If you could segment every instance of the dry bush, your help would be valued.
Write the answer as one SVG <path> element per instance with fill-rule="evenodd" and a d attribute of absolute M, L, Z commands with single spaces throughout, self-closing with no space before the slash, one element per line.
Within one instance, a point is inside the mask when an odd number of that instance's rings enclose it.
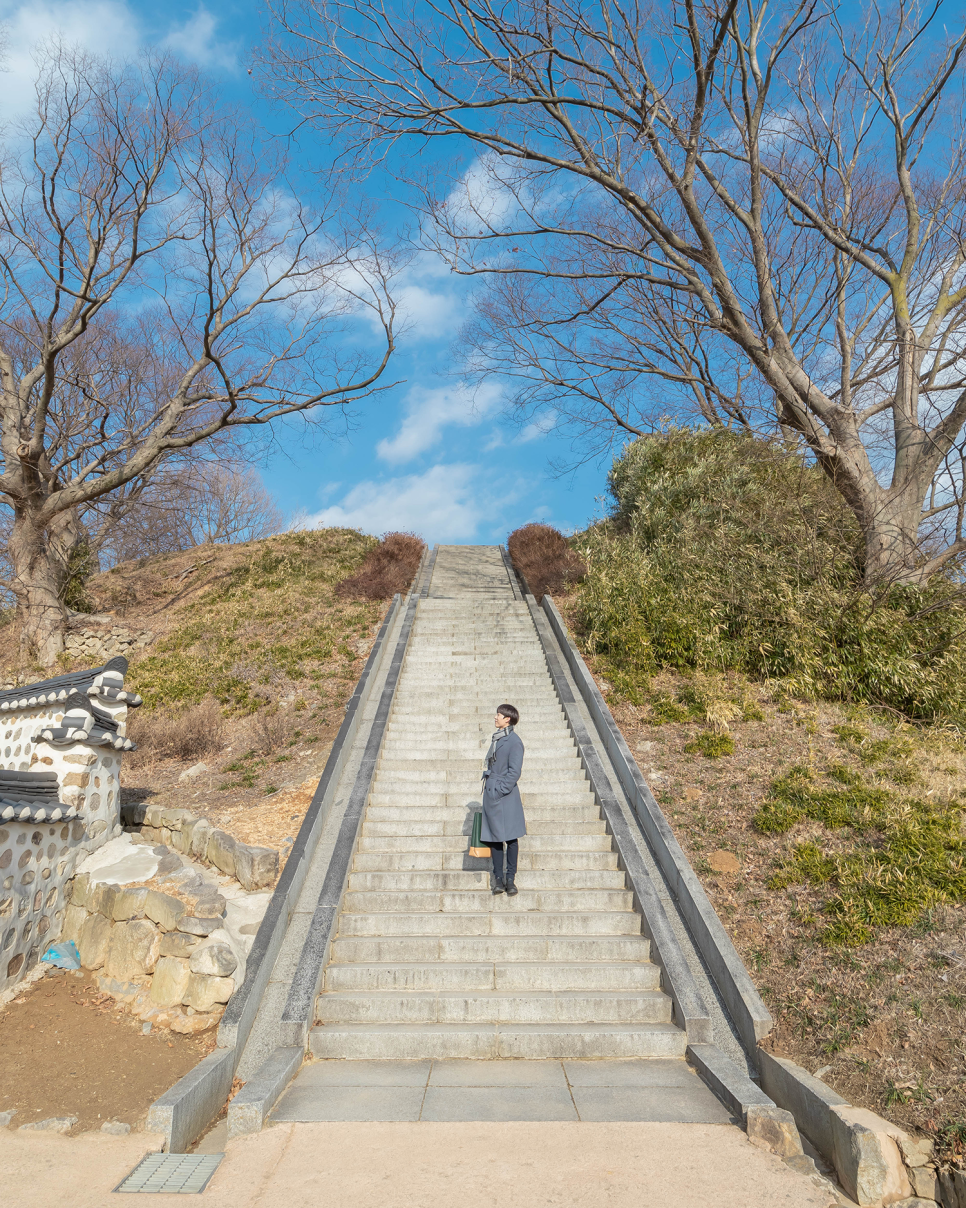
<path fill-rule="evenodd" d="M 168 712 L 140 710 L 129 713 L 127 735 L 138 745 L 134 757 L 137 761 L 148 762 L 154 759 L 188 760 L 218 753 L 223 747 L 225 736 L 225 722 L 220 705 L 210 697 L 199 703 L 177 712 Z"/>
<path fill-rule="evenodd" d="M 548 525 L 534 523 L 523 526 L 509 535 L 507 547 L 514 566 L 525 578 L 531 591 L 538 601 L 547 593 L 553 594 L 562 592 L 585 575 L 586 568 L 582 560 L 559 531 Z"/>
<path fill-rule="evenodd" d="M 391 532 L 384 535 L 379 545 L 368 553 L 358 572 L 338 583 L 335 589 L 336 595 L 344 598 L 385 599 L 408 590 L 417 572 L 425 547 L 425 542 L 413 533 Z"/>
<path fill-rule="evenodd" d="M 290 714 L 279 710 L 276 706 L 270 706 L 255 715 L 252 721 L 251 731 L 253 748 L 266 754 L 273 753 L 287 742 L 295 725 Z"/>

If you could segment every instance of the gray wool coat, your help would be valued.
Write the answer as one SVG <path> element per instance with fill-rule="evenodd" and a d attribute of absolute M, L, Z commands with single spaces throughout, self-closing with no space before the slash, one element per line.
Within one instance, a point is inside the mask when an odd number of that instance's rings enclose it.
<path fill-rule="evenodd" d="M 526 834 L 526 825 L 518 783 L 522 770 L 524 751 L 524 745 L 516 732 L 511 732 L 497 742 L 492 764 L 485 773 L 482 806 L 482 838 L 484 842 L 503 842 L 516 839 Z"/>

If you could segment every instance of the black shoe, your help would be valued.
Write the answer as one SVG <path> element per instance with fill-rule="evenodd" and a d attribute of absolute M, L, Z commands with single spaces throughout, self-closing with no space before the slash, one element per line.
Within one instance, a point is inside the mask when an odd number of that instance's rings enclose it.
<path fill-rule="evenodd" d="M 492 889 L 492 893 L 495 895 L 503 893 L 505 890 L 504 882 L 500 880 L 496 880 Z M 516 890 L 512 891 L 516 893 Z"/>
<path fill-rule="evenodd" d="M 506 878 L 505 891 L 508 896 L 514 896 L 519 892 L 514 882 L 514 879 L 511 875 Z"/>

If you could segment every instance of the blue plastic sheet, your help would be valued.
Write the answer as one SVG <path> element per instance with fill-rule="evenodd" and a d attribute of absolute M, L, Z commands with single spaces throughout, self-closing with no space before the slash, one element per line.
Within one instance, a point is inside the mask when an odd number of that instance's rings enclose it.
<path fill-rule="evenodd" d="M 81 968 L 79 952 L 73 940 L 51 945 L 41 958 L 42 962 L 50 963 L 59 969 L 76 970 Z"/>

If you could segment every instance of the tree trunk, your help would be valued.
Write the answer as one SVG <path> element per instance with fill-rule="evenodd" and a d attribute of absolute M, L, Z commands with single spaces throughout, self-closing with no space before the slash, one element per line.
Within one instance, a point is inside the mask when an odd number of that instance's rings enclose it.
<path fill-rule="evenodd" d="M 16 596 L 22 628 L 21 644 L 22 652 L 34 656 L 44 668 L 52 667 L 64 650 L 64 626 L 67 614 L 61 598 L 61 574 L 57 558 L 51 551 L 46 532 L 34 524 L 29 516 L 16 514 L 8 549 L 14 577 L 12 586 Z"/>
<path fill-rule="evenodd" d="M 924 582 L 926 561 L 922 553 L 919 530 L 922 505 L 922 492 L 908 488 L 901 491 L 881 491 L 876 493 L 874 512 L 869 508 L 865 517 L 860 515 L 859 519 L 863 526 L 865 554 L 864 579 L 867 587 L 873 591 L 885 589 L 894 584 L 919 584 Z"/>

